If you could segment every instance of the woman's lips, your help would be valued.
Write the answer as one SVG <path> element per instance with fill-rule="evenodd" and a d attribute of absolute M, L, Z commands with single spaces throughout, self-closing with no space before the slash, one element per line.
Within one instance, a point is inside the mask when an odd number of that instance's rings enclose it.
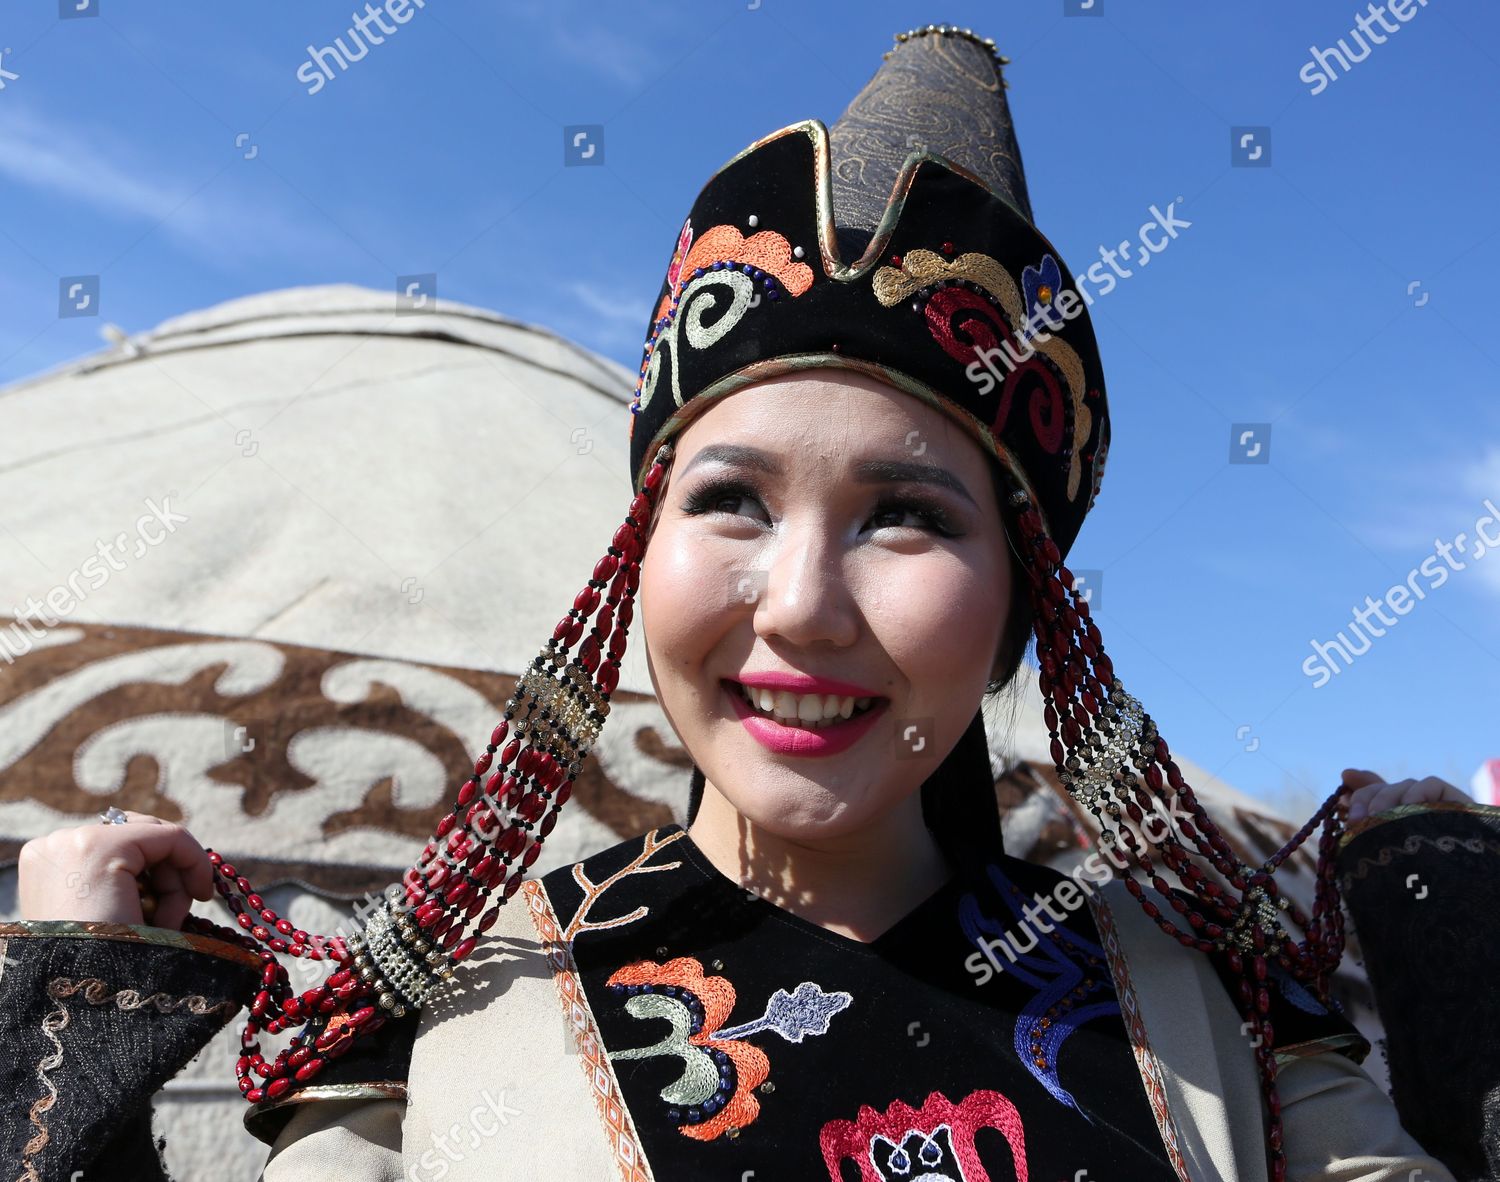
<path fill-rule="evenodd" d="M 875 700 L 867 710 L 846 720 L 831 723 L 816 730 L 783 724 L 770 717 L 756 712 L 745 698 L 738 684 L 724 679 L 721 684 L 735 714 L 747 731 L 761 744 L 777 754 L 812 757 L 833 755 L 844 751 L 868 733 L 877 718 L 883 715 L 890 701 L 883 698 Z"/>

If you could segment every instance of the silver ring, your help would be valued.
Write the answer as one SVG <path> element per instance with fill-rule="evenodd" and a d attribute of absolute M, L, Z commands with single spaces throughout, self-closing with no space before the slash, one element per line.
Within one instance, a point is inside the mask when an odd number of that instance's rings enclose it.
<path fill-rule="evenodd" d="M 128 822 L 129 819 L 126 813 L 115 806 L 110 806 L 105 813 L 98 814 L 102 824 L 122 824 Z"/>

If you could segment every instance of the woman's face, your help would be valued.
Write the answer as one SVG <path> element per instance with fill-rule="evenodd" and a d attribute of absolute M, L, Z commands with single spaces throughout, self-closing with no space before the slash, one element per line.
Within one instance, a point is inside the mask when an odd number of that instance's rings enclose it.
<path fill-rule="evenodd" d="M 754 825 L 787 839 L 834 837 L 857 831 L 911 794 L 934 771 L 971 721 L 994 668 L 1011 592 L 1007 544 L 985 452 L 945 415 L 893 387 L 849 370 L 770 379 L 715 401 L 681 432 L 662 505 L 643 560 L 639 600 L 653 685 L 667 716 L 708 782 Z M 745 701 L 740 685 L 772 675 L 839 683 L 837 697 L 874 698 L 868 716 L 820 730 L 776 720 Z M 809 716 L 804 691 L 796 693 L 793 715 Z M 783 711 L 795 700 L 776 695 Z"/>

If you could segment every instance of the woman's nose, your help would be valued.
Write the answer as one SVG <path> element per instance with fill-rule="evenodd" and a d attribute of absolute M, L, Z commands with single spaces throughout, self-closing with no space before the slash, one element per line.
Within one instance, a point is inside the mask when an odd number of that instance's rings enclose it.
<path fill-rule="evenodd" d="M 764 638 L 780 637 L 789 644 L 804 648 L 823 642 L 841 647 L 853 644 L 858 634 L 858 608 L 844 573 L 840 546 L 815 529 L 786 529 L 769 555 L 758 599 L 754 607 L 753 622 L 756 633 Z"/>

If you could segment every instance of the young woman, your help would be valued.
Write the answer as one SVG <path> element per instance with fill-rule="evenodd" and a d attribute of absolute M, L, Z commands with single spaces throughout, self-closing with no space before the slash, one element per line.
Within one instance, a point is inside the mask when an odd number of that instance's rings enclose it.
<path fill-rule="evenodd" d="M 2 930 L 21 967 L 0 989 L 57 971 L 69 936 L 159 996 L 195 999 L 151 1046 L 118 1057 L 121 1095 L 147 1096 L 248 1000 L 252 1011 L 239 1070 L 256 1134 L 275 1145 L 264 1177 L 658 1179 L 1452 1179 L 1402 1128 L 1388 1099 L 1356 1063 L 1370 1049 L 1325 991 L 1341 944 L 1331 877 L 1311 918 L 1279 898 L 1272 875 L 1234 862 L 1148 717 L 1122 687 L 1062 561 L 1098 491 L 1110 432 L 1088 312 L 1031 221 L 993 48 L 965 31 L 932 28 L 906 37 L 833 132 L 802 123 L 751 146 L 710 181 L 684 224 L 655 316 L 631 422 L 633 499 L 625 524 L 523 683 L 470 779 L 395 899 L 348 948 L 293 930 L 184 830 L 140 814 L 50 835 L 22 851 L 22 924 Z M 690 825 L 656 829 L 533 880 L 525 876 L 604 717 L 637 596 L 654 689 L 695 770 Z M 981 706 L 1015 679 L 1033 635 L 1059 772 L 1109 829 L 1090 874 L 1068 877 L 1003 853 Z M 40 1072 L 51 1092 L 5 1133 L 33 1177 L 57 1169 L 102 1111 L 56 1086 L 61 1061 Z M 1464 799 L 1440 780 L 1390 785 L 1351 769 L 1344 795 L 1358 806 Z M 261 945 L 341 962 L 326 984 L 297 997 Z M 245 938 L 187 915 L 216 888 L 240 915 Z M 111 1129 L 114 1162 L 154 1158 L 138 1126 Z M 269 1059 L 256 1036 L 296 1030 L 294 1045 Z M 147 871 L 157 900 L 148 926 L 134 884 Z M 1332 800 L 1317 816 L 1331 842 L 1345 817 Z M 87 1020 L 53 988 L 52 1012 Z M 911 124 L 947 134 L 912 147 Z"/>

